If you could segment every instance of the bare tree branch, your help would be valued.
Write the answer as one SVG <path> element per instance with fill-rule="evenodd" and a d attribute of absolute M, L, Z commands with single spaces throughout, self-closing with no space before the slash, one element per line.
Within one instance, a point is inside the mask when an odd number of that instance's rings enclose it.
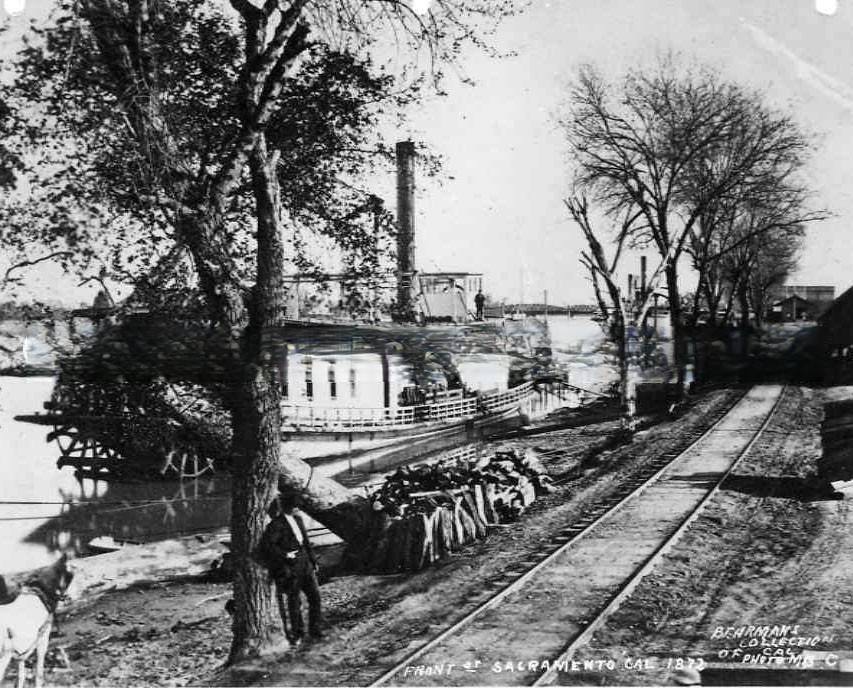
<path fill-rule="evenodd" d="M 34 259 L 21 261 L 9 267 L 5 272 L 3 280 L 5 282 L 10 280 L 12 272 L 39 264 L 51 260 L 58 258 L 73 257 L 74 253 L 70 251 L 56 251 L 51 253 Z"/>

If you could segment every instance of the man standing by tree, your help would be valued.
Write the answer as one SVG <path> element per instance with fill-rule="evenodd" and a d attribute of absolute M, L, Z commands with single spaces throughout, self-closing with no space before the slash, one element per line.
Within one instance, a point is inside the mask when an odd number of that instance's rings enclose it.
<path fill-rule="evenodd" d="M 321 621 L 321 598 L 316 574 L 318 567 L 303 520 L 296 512 L 297 500 L 293 495 L 279 495 L 272 503 L 268 511 L 272 519 L 262 537 L 260 548 L 261 557 L 269 568 L 276 587 L 276 596 L 284 629 L 287 634 L 287 621 L 283 598 L 286 594 L 291 629 L 287 640 L 296 645 L 301 644 L 304 634 L 304 622 L 301 610 L 301 593 L 305 592 L 309 607 L 309 634 L 316 639 L 322 638 Z"/>

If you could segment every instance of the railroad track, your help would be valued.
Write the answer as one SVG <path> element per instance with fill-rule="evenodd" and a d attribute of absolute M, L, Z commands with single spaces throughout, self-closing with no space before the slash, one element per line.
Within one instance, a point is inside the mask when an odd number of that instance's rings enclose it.
<path fill-rule="evenodd" d="M 690 430 L 674 443 L 671 450 L 659 458 L 656 462 L 646 465 L 638 475 L 648 477 L 654 474 L 690 446 L 704 434 L 705 430 Z M 373 489 L 382 485 L 384 481 L 372 477 L 365 480 L 365 474 L 355 471 L 349 474 L 339 474 L 334 478 L 344 486 L 356 490 L 364 490 L 366 496 Z M 429 462 L 440 460 L 452 461 L 457 459 L 474 457 L 480 450 L 478 444 L 437 452 L 430 458 Z M 562 473 L 550 474 L 552 483 L 557 486 L 565 485 L 579 477 L 577 469 L 573 468 Z M 742 393 L 731 398 L 728 403 L 715 410 L 709 420 L 711 425 L 725 415 L 743 397 Z M 568 452 L 563 449 L 536 451 L 539 456 L 547 462 L 556 462 L 567 456 Z M 312 536 L 326 536 L 332 533 L 326 528 L 321 526 L 310 530 Z M 553 433 L 578 429 L 575 427 L 564 427 L 549 431 Z M 604 418 L 589 426 L 612 422 L 613 418 Z"/>
<path fill-rule="evenodd" d="M 757 386 L 717 411 L 709 427 L 688 434 L 678 445 L 626 480 L 616 491 L 587 511 L 581 519 L 566 526 L 526 559 L 502 572 L 484 587 L 471 610 L 385 671 L 370 684 L 460 685 L 487 684 L 544 685 L 556 679 L 558 672 L 565 669 L 577 648 L 584 644 L 690 525 L 732 470 L 758 440 L 785 394 L 780 386 L 771 402 L 756 394 Z M 690 493 L 693 500 L 665 532 L 652 536 L 640 531 L 627 539 L 648 540 L 626 570 L 612 573 L 606 565 L 591 578 L 616 577 L 578 607 L 568 598 L 560 598 L 563 590 L 578 591 L 569 580 L 577 573 L 573 557 L 595 562 L 598 555 L 618 554 L 626 525 L 643 523 L 630 512 L 639 509 L 645 492 L 645 501 L 659 508 Z M 700 478 L 705 463 L 691 455 L 701 454 L 703 442 L 721 447 L 718 453 L 735 452 L 712 478 Z M 524 620 L 526 599 L 542 599 L 554 609 L 565 607 L 566 620 L 550 619 L 535 615 L 526 626 Z M 526 660 L 528 670 L 496 672 L 478 657 Z M 747 414 L 747 427 L 739 427 L 736 414 L 729 415 L 736 407 Z M 564 483 L 578 476 L 572 472 L 555 480 Z M 558 449 L 547 453 L 552 458 L 557 457 Z M 614 526 L 622 519 L 622 533 Z M 661 476 L 670 471 L 666 480 L 659 483 Z M 676 473 L 683 462 L 683 475 Z M 756 403 L 762 412 L 755 416 Z M 608 529 L 615 531 L 609 541 Z M 523 654 L 532 649 L 534 657 Z M 475 669 L 466 669 L 466 660 Z"/>
<path fill-rule="evenodd" d="M 428 463 L 440 460 L 449 461 L 460 459 L 469 459 L 484 452 L 479 448 L 482 443 L 478 442 L 454 449 L 442 450 L 431 454 Z M 368 490 L 383 484 L 383 480 L 377 480 L 375 476 L 366 480 L 366 475 L 357 471 L 348 474 L 342 473 L 337 475 L 333 478 L 349 489 L 363 489 Z M 583 425 L 571 426 L 563 425 L 543 429 L 549 434 L 572 430 L 576 430 L 580 427 L 592 427 L 604 423 L 613 422 L 617 417 L 604 416 L 597 418 L 587 418 Z M 538 455 L 547 460 L 558 460 L 566 455 L 567 451 L 560 449 L 537 451 Z M 577 477 L 576 471 L 572 470 L 564 473 L 551 475 L 552 481 L 556 484 L 564 484 Z M 702 434 L 700 430 L 699 432 L 686 433 L 675 449 L 676 454 Z M 712 417 L 711 422 L 724 415 L 740 399 L 740 395 L 734 397 L 728 404 L 716 410 Z M 485 442 L 497 442 L 508 439 L 525 439 L 528 435 L 510 436 L 495 436 L 488 437 Z"/>

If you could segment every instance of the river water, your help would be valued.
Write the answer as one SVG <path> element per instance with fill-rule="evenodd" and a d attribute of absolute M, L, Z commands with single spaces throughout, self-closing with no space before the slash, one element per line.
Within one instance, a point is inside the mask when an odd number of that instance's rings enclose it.
<path fill-rule="evenodd" d="M 0 444 L 3 479 L 0 485 L 0 573 L 10 573 L 30 569 L 50 563 L 60 549 L 86 554 L 90 540 L 103 535 L 126 541 L 151 541 L 181 534 L 217 529 L 227 524 L 229 519 L 229 485 L 226 477 L 204 478 L 191 481 L 160 483 L 120 483 L 77 479 L 72 468 L 57 469 L 58 446 L 45 440 L 50 427 L 14 421 L 14 415 L 38 413 L 50 397 L 54 379 L 49 377 L 0 377 Z M 572 384 L 601 393 L 617 376 L 599 325 L 586 317 L 550 316 L 549 321 L 554 358 L 568 370 Z"/>

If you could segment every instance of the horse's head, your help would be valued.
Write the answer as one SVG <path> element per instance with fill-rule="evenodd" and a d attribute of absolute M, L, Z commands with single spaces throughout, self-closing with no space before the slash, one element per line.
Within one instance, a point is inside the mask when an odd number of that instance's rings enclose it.
<path fill-rule="evenodd" d="M 24 586 L 38 590 L 49 611 L 53 612 L 59 601 L 68 597 L 67 593 L 74 576 L 73 572 L 69 569 L 67 556 L 63 554 L 56 562 L 35 572 L 24 582 Z"/>

